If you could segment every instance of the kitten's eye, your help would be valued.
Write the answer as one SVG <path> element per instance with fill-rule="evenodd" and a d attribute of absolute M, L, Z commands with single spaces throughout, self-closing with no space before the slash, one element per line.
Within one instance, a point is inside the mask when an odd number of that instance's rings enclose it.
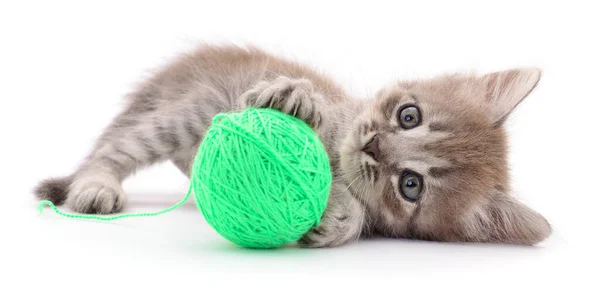
<path fill-rule="evenodd" d="M 402 195 L 410 201 L 416 201 L 421 194 L 422 190 L 422 177 L 414 173 L 410 172 L 405 172 L 402 177 L 401 190 Z"/>
<path fill-rule="evenodd" d="M 421 119 L 420 112 L 418 108 L 414 106 L 408 106 L 402 109 L 401 109 L 398 115 L 399 121 L 402 128 L 407 129 L 411 129 L 419 125 L 421 121 Z"/>

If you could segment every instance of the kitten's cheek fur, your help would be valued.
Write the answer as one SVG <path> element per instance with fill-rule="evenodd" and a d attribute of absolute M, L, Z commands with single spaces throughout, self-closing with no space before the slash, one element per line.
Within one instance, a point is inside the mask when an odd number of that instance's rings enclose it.
<path fill-rule="evenodd" d="M 354 174 L 350 174 L 356 169 L 352 169 L 359 167 L 355 163 L 354 159 L 351 153 L 344 152 L 340 152 L 340 167 L 343 174 L 342 174 L 344 181 L 349 182 L 351 182 Z"/>
<path fill-rule="evenodd" d="M 347 137 L 343 141 L 339 151 L 340 159 L 340 164 L 343 175 L 345 181 L 351 182 L 354 177 L 354 174 L 348 174 L 354 171 L 361 165 L 358 162 L 359 155 L 358 157 L 357 153 L 359 153 L 357 146 L 353 137 L 354 133 L 349 133 Z"/>

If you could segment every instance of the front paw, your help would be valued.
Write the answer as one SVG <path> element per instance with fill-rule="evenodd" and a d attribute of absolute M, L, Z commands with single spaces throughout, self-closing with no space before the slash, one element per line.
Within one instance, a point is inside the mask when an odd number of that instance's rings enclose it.
<path fill-rule="evenodd" d="M 302 237 L 298 242 L 299 245 L 303 247 L 313 248 L 332 247 L 338 247 L 350 243 L 359 239 L 362 227 L 362 217 L 349 215 L 329 216 L 325 215 L 323 220 L 319 227 L 314 228 Z"/>
<path fill-rule="evenodd" d="M 365 230 L 365 210 L 361 203 L 352 196 L 343 185 L 334 183 L 328 203 L 327 208 L 323 215 L 320 225 L 307 233 L 299 240 L 298 244 L 303 247 L 317 248 L 322 247 L 337 247 L 358 240 Z"/>
<path fill-rule="evenodd" d="M 318 128 L 322 121 L 322 116 L 320 104 L 321 97 L 315 94 L 312 83 L 308 80 L 304 79 L 292 79 L 285 77 L 281 77 L 269 82 L 265 81 L 259 83 L 240 97 L 245 107 L 271 108 L 279 110 L 285 113 L 296 117 L 304 121 L 314 128 Z"/>
<path fill-rule="evenodd" d="M 95 176 L 83 176 L 75 179 L 69 193 L 66 203 L 71 209 L 77 212 L 87 214 L 109 214 L 121 211 L 126 201 L 126 195 L 117 181 L 109 177 Z"/>

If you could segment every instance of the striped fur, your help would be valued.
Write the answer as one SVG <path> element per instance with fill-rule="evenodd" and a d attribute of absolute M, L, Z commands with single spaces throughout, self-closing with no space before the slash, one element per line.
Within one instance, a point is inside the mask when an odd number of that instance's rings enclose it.
<path fill-rule="evenodd" d="M 40 183 L 35 191 L 38 197 L 67 205 L 77 212 L 107 214 L 122 211 L 127 202 L 127 195 L 120 186 L 122 182 L 137 171 L 154 164 L 171 160 L 187 177 L 196 151 L 211 120 L 219 112 L 240 110 L 250 106 L 275 108 L 303 119 L 316 130 L 325 144 L 330 157 L 335 179 L 329 203 L 321 226 L 307 233 L 299 243 L 309 247 L 339 246 L 371 234 L 451 241 L 477 241 L 534 244 L 544 239 L 551 230 L 543 217 L 522 205 L 509 196 L 504 134 L 501 125 L 509 113 L 531 90 L 539 78 L 538 70 L 515 70 L 480 76 L 456 75 L 421 81 L 396 83 L 383 89 L 371 99 L 354 99 L 325 75 L 303 65 L 270 55 L 256 48 L 244 48 L 229 46 L 204 46 L 191 53 L 183 55 L 148 79 L 129 96 L 127 106 L 102 132 L 91 152 L 71 175 L 63 178 L 51 178 Z M 425 191 L 418 203 L 409 203 L 398 196 L 398 175 L 407 167 L 424 175 Z M 400 130 L 396 115 L 399 107 L 408 102 L 418 102 L 423 112 L 423 124 L 412 130 Z M 380 159 L 373 160 L 360 150 L 375 133 L 380 136 Z"/>

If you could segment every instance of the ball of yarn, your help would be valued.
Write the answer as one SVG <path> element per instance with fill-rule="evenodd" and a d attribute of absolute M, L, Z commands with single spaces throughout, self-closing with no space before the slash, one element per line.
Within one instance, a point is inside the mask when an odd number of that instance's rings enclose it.
<path fill-rule="evenodd" d="M 328 156 L 322 143 L 314 131 L 304 122 L 294 117 L 272 109 L 249 108 L 241 112 L 216 115 L 199 148 L 192 169 L 191 184 L 196 200 L 196 204 L 206 220 L 218 233 L 228 240 L 240 246 L 252 248 L 276 248 L 299 239 L 314 226 L 318 226 L 327 204 L 332 178 Z"/>

